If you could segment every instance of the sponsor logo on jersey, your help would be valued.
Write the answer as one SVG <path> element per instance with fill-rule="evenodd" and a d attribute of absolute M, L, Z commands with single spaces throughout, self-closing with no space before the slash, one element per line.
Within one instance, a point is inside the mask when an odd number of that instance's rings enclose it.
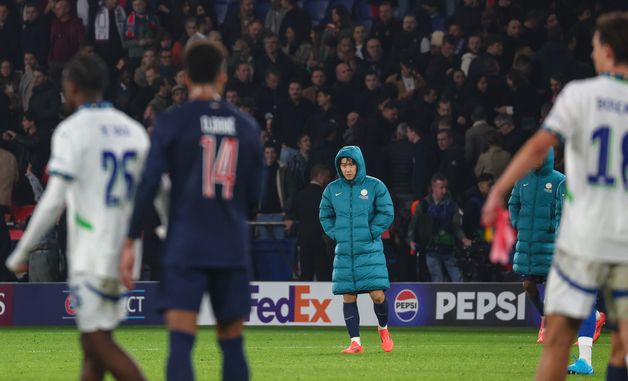
<path fill-rule="evenodd" d="M 402 289 L 396 296 L 394 302 L 394 310 L 396 315 L 398 319 L 405 323 L 407 323 L 415 319 L 418 314 L 419 308 L 419 301 L 416 295 L 412 290 L 408 289 Z"/>

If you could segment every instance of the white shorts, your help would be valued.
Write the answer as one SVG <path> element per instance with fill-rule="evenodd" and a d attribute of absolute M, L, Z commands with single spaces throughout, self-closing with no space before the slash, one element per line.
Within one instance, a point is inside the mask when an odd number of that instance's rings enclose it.
<path fill-rule="evenodd" d="M 582 320 L 588 317 L 596 301 L 596 291 L 602 292 L 605 299 L 609 320 L 614 322 L 618 320 L 628 320 L 628 264 L 616 263 L 595 262 L 581 257 L 570 255 L 560 249 L 556 249 L 551 270 L 548 277 L 545 296 L 545 313 L 560 315 Z"/>
<path fill-rule="evenodd" d="M 69 283 L 72 300 L 72 303 L 76 311 L 76 322 L 80 332 L 87 333 L 98 331 L 110 331 L 116 328 L 127 316 L 125 290 L 119 279 L 115 278 L 101 278 L 91 275 L 81 274 L 73 277 Z"/>

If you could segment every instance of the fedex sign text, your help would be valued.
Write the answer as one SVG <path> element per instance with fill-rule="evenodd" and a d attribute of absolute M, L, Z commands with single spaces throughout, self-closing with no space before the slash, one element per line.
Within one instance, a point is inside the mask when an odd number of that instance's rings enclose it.
<path fill-rule="evenodd" d="M 275 298 L 267 297 L 259 298 L 259 285 L 251 285 L 251 307 L 255 310 L 251 312 L 256 315 L 260 322 L 265 323 L 269 323 L 276 319 L 280 323 L 332 323 L 328 313 L 328 308 L 332 300 L 331 298 L 325 298 L 323 299 L 310 297 L 310 285 L 290 285 L 288 288 L 288 297 Z"/>

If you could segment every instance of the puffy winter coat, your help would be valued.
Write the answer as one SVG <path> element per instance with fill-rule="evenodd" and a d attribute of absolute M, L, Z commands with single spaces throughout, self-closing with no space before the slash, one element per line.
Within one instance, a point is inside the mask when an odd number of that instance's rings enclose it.
<path fill-rule="evenodd" d="M 514 259 L 514 271 L 521 274 L 530 275 L 547 275 L 551 264 L 554 250 L 554 243 L 560 221 L 562 206 L 566 191 L 565 175 L 553 169 L 554 155 L 551 150 L 542 167 L 537 170 L 533 171 L 516 183 L 509 201 L 509 209 L 511 221 L 514 228 L 518 230 L 518 237 Z"/>
<path fill-rule="evenodd" d="M 324 191 L 320 206 L 319 218 L 325 233 L 337 242 L 334 261 L 332 278 L 333 284 L 332 289 L 334 294 L 359 293 L 375 290 L 386 290 L 390 286 L 382 242 L 380 235 L 392 224 L 394 217 L 394 209 L 390 195 L 384 183 L 377 179 L 366 175 L 364 159 L 359 148 L 355 146 L 346 146 L 339 151 L 335 159 L 335 164 L 339 178 L 328 185 Z M 351 158 L 357 165 L 357 174 L 354 180 L 348 181 L 343 177 L 339 164 L 342 157 Z"/>

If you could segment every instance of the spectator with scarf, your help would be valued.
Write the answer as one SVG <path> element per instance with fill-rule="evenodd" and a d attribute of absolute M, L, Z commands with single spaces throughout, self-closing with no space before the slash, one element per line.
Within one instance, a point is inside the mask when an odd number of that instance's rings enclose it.
<path fill-rule="evenodd" d="M 148 12 L 146 0 L 133 0 L 132 5 L 133 11 L 131 11 L 127 18 L 124 38 L 126 43 L 123 45 L 129 49 L 129 57 L 131 61 L 131 66 L 134 67 L 138 66 L 145 47 L 152 45 L 156 40 L 160 27 L 158 18 L 155 15 Z"/>

